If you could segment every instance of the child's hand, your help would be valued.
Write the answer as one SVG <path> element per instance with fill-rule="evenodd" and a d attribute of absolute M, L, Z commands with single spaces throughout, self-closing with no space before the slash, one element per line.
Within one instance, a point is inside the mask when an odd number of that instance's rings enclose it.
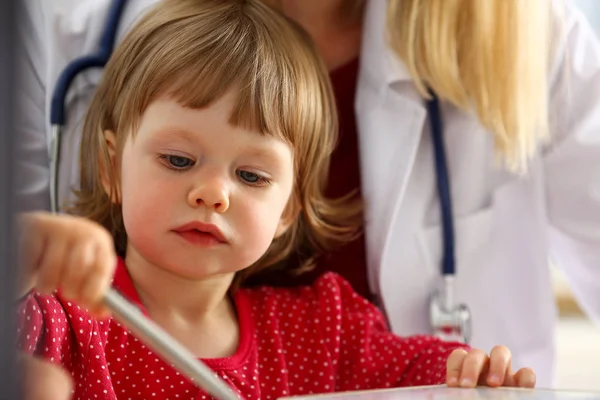
<path fill-rule="evenodd" d="M 110 286 L 116 263 L 116 256 L 112 238 L 108 232 L 98 224 L 83 218 L 65 215 L 57 215 L 41 212 L 23 214 L 20 216 L 21 242 L 20 250 L 22 254 L 21 261 L 24 268 L 26 289 L 30 290 L 33 286 L 42 293 L 50 293 L 59 288 L 62 295 L 82 305 L 98 316 L 103 316 L 107 313 L 102 304 L 102 298 Z"/>
<path fill-rule="evenodd" d="M 523 368 L 513 374 L 511 367 L 511 361 L 512 357 L 510 352 L 506 347 L 498 346 L 491 351 L 489 358 L 486 353 L 478 349 L 474 349 L 468 352 L 463 349 L 454 350 L 447 361 L 447 385 L 450 387 L 467 387 L 471 388 L 480 385 L 493 387 L 502 386 L 530 388 L 535 387 L 536 375 L 530 368 Z"/>

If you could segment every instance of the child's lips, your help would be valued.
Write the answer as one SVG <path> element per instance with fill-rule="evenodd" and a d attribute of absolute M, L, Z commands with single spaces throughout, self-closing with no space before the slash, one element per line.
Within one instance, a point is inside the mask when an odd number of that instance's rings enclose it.
<path fill-rule="evenodd" d="M 198 230 L 187 230 L 185 231 L 176 231 L 177 234 L 188 242 L 194 245 L 204 247 L 210 247 L 220 245 L 225 243 L 221 241 L 211 233 L 207 232 L 203 232 Z"/>
<path fill-rule="evenodd" d="M 174 232 L 189 241 L 195 244 L 207 245 L 226 244 L 227 242 L 226 238 L 216 225 L 204 223 L 199 221 L 192 221 L 174 229 Z"/>

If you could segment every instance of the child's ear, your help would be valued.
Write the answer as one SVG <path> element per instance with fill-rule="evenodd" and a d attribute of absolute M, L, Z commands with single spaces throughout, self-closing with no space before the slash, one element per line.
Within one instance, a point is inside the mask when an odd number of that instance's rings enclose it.
<path fill-rule="evenodd" d="M 117 179 L 117 141 L 114 132 L 108 130 L 104 132 L 105 156 L 100 159 L 100 170 L 101 182 L 105 192 L 110 198 L 113 203 L 120 203 L 121 199 L 120 188 Z"/>

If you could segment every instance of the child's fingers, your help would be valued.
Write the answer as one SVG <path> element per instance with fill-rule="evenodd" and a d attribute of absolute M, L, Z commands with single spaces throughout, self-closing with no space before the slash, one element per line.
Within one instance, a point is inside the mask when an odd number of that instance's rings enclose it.
<path fill-rule="evenodd" d="M 19 290 L 18 288 L 19 297 L 23 296 L 33 288 L 38 280 L 38 266 L 44 251 L 45 241 L 38 235 L 30 235 L 27 239 L 21 238 L 23 239 L 19 242 L 18 253 L 18 262 L 21 267 L 18 278 L 19 280 Z"/>
<path fill-rule="evenodd" d="M 106 310 L 102 306 L 102 301 L 111 284 L 114 269 L 116 262 L 116 258 L 113 253 L 113 250 L 100 244 L 96 248 L 95 262 L 90 272 L 86 277 L 81 287 L 81 292 L 82 299 L 90 308 L 95 314 L 105 314 Z"/>
<path fill-rule="evenodd" d="M 529 368 L 522 368 L 513 376 L 514 382 L 514 386 L 524 388 L 534 388 L 536 383 L 536 376 L 533 370 Z"/>
<path fill-rule="evenodd" d="M 41 260 L 44 250 L 45 242 L 44 235 L 34 234 L 21 234 L 19 239 L 18 248 L 19 262 L 22 266 L 24 273 L 34 273 L 36 270 Z"/>
<path fill-rule="evenodd" d="M 61 271 L 64 266 L 67 253 L 67 245 L 63 242 L 57 241 L 53 243 L 47 243 L 43 249 L 43 253 L 39 261 L 39 265 L 37 269 L 38 273 L 38 277 L 36 287 L 40 292 L 49 294 L 58 287 L 60 281 Z"/>
<path fill-rule="evenodd" d="M 61 278 L 61 282 L 60 286 L 62 295 L 72 300 L 78 301 L 81 300 L 81 288 L 87 276 L 95 263 L 96 253 L 96 245 L 93 241 L 89 240 L 82 243 L 76 243 L 70 247 L 65 266 Z"/>
<path fill-rule="evenodd" d="M 495 346 L 490 353 L 489 370 L 486 378 L 485 376 L 485 382 L 488 386 L 495 387 L 503 385 L 506 378 L 512 376 L 511 365 L 511 361 L 512 357 L 509 349 L 503 346 Z"/>
<path fill-rule="evenodd" d="M 447 361 L 446 382 L 449 387 L 454 387 L 458 386 L 458 384 L 463 366 L 464 361 L 468 354 L 466 350 L 462 349 L 455 349 L 450 355 Z"/>
<path fill-rule="evenodd" d="M 467 355 L 464 360 L 459 380 L 459 385 L 462 387 L 466 387 L 471 388 L 476 386 L 482 373 L 487 369 L 489 361 L 488 355 L 480 349 L 472 349 Z"/>

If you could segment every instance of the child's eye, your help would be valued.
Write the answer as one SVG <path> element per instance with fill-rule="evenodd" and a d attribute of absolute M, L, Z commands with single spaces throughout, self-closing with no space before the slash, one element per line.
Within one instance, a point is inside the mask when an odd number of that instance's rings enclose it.
<path fill-rule="evenodd" d="M 194 161 L 187 157 L 174 155 L 161 155 L 160 158 L 164 160 L 168 167 L 174 169 L 185 169 L 194 165 Z"/>
<path fill-rule="evenodd" d="M 239 170 L 235 172 L 240 178 L 243 181 L 248 184 L 255 186 L 264 186 L 269 184 L 270 183 L 268 179 L 261 176 L 255 173 L 247 171 L 241 170 Z"/>

